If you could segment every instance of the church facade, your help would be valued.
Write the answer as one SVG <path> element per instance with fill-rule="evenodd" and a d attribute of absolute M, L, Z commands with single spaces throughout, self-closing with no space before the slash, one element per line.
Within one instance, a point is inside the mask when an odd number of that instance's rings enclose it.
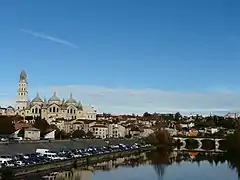
<path fill-rule="evenodd" d="M 83 106 L 82 105 L 80 101 L 78 103 L 73 97 L 71 93 L 69 97 L 65 102 L 64 98 L 62 101 L 59 97 L 58 99 L 56 92 L 53 93 L 52 97 L 50 97 L 47 101 L 46 97 L 43 101 L 42 99 L 38 93 L 37 93 L 35 98 L 31 100 L 29 100 L 28 93 L 28 86 L 27 75 L 25 71 L 22 71 L 20 75 L 18 86 L 17 97 L 15 108 L 15 113 L 16 115 L 20 115 L 24 117 L 28 116 L 37 117 L 41 117 L 41 118 L 46 120 L 50 123 L 52 121 L 57 119 L 74 120 L 79 119 L 96 120 L 96 111 L 93 107 L 89 107 Z"/>

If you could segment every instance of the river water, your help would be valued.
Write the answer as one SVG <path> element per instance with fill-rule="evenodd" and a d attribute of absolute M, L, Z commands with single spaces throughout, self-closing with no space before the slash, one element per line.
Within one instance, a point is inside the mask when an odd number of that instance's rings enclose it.
<path fill-rule="evenodd" d="M 154 167 L 150 165 L 143 165 L 138 167 L 132 168 L 126 168 L 122 167 L 115 170 L 109 172 L 99 171 L 94 174 L 95 175 L 90 176 L 89 180 L 108 180 L 106 179 L 122 180 L 123 178 L 126 180 L 169 180 L 215 180 L 237 180 L 237 173 L 230 169 L 228 167 L 227 163 L 218 165 L 211 165 L 207 162 L 203 162 L 199 165 L 195 163 L 195 164 L 189 162 L 185 162 L 180 164 L 173 164 L 168 166 L 164 165 L 159 165 L 160 171 Z"/>
<path fill-rule="evenodd" d="M 120 158 L 106 162 L 102 162 L 97 164 L 86 167 L 82 167 L 74 168 L 63 169 L 59 171 L 38 175 L 34 177 L 27 177 L 23 179 L 36 179 L 55 180 L 124 180 L 187 180 L 238 180 L 238 168 L 233 167 L 233 163 L 227 161 L 224 154 L 210 153 L 182 152 L 151 152 L 145 153 L 132 155 L 128 157 Z"/>

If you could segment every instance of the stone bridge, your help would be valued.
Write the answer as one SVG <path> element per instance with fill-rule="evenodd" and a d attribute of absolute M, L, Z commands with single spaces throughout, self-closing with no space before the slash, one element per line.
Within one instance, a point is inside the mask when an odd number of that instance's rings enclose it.
<path fill-rule="evenodd" d="M 224 138 L 208 137 L 194 137 L 189 136 L 185 137 L 174 137 L 172 138 L 176 141 L 180 141 L 182 145 L 180 146 L 180 150 L 189 150 L 186 147 L 186 140 L 191 139 L 196 140 L 198 143 L 198 147 L 193 150 L 200 151 L 204 151 L 206 150 L 202 149 L 202 144 L 203 146 L 202 142 L 203 140 L 207 140 L 214 141 L 215 143 L 215 149 L 211 150 L 212 151 L 218 152 L 222 152 L 224 151 L 219 149 L 220 145 L 219 141 L 227 140 Z"/>

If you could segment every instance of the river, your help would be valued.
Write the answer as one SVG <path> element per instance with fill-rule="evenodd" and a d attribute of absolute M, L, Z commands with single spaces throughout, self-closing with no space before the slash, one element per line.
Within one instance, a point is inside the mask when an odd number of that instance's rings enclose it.
<path fill-rule="evenodd" d="M 199 165 L 195 163 L 195 165 L 189 162 L 185 162 L 180 164 L 173 164 L 168 166 L 164 165 L 160 165 L 157 168 L 150 165 L 143 165 L 138 167 L 132 168 L 126 168 L 122 167 L 118 169 L 109 172 L 99 171 L 95 174 L 90 177 L 89 180 L 104 180 L 108 179 L 121 180 L 124 178 L 126 180 L 148 180 L 146 179 L 153 180 L 193 180 L 191 179 L 198 180 L 237 180 L 237 174 L 233 170 L 229 169 L 227 163 L 212 166 L 208 162 L 204 162 Z"/>
<path fill-rule="evenodd" d="M 103 162 L 85 167 L 79 167 L 64 169 L 58 171 L 45 173 L 22 178 L 26 180 L 30 179 L 41 180 L 39 179 L 48 180 L 116 180 L 155 180 L 206 180 L 204 179 L 213 180 L 238 180 L 238 169 L 232 162 L 228 162 L 224 153 L 208 153 L 204 152 L 199 153 L 195 152 L 181 152 L 183 151 L 175 152 L 155 151 L 146 153 L 132 155 L 128 157 L 120 158 L 106 162 Z"/>

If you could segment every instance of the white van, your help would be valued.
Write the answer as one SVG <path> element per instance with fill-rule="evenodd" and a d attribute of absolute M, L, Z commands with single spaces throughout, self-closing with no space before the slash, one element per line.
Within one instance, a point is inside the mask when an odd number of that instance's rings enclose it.
<path fill-rule="evenodd" d="M 44 155 L 56 155 L 56 153 L 54 152 L 49 151 L 49 149 L 36 149 L 36 153 L 38 153 Z"/>

